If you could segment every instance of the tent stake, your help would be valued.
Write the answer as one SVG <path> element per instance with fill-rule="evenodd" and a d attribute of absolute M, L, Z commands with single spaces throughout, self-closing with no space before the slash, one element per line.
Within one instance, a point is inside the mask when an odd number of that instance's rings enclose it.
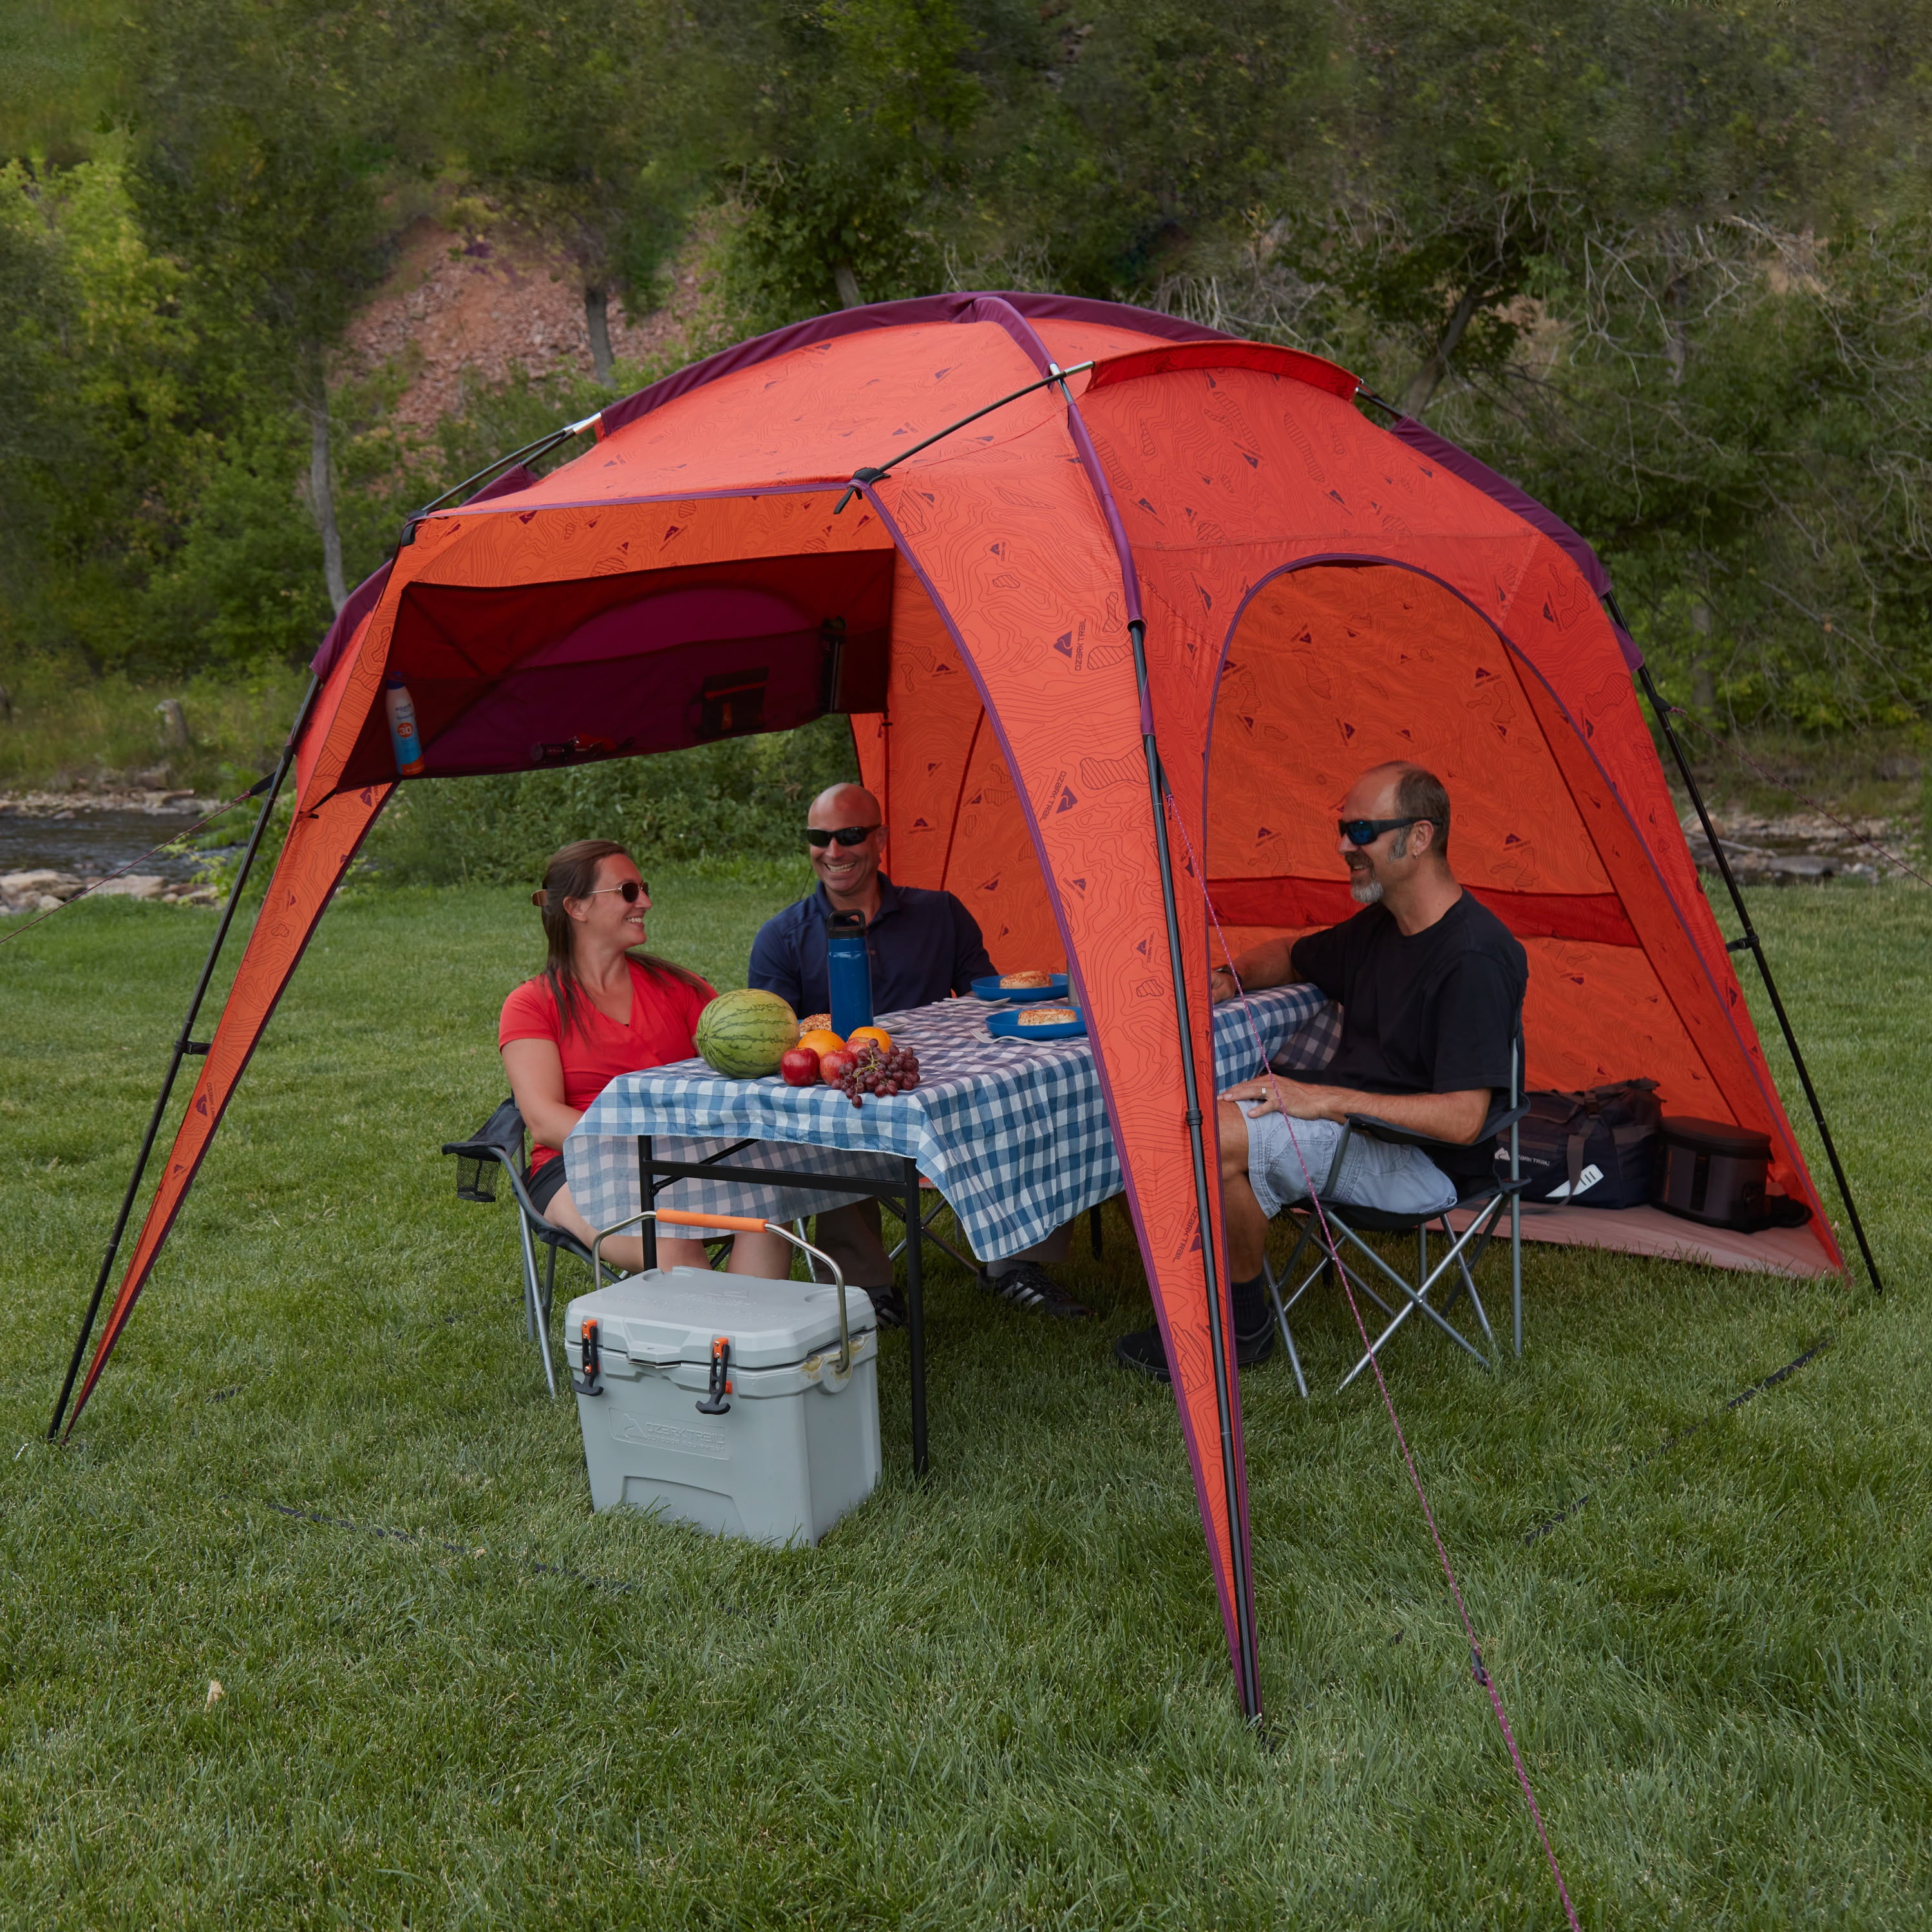
<path fill-rule="evenodd" d="M 1730 943 L 1730 950 L 1749 950 L 1754 958 L 1786 1046 L 1797 1071 L 1875 1293 L 1883 1294 L 1883 1286 L 1823 1109 L 1773 975 L 1761 938 L 1753 924 L 1743 894 L 1734 876 L 1682 742 L 1670 721 L 1670 708 L 1662 698 L 1646 664 L 1640 664 L 1637 674 L 1670 746 L 1743 929 L 1742 939 Z M 1612 614 L 1622 621 L 1612 602 Z"/>
<path fill-rule="evenodd" d="M 1257 1650 L 1240 1511 L 1229 1366 L 1222 1319 L 1222 1298 L 1211 1223 L 1203 1129 L 1165 807 L 1166 786 L 1153 730 L 1144 644 L 1145 620 L 1136 617 L 1129 622 L 1141 711 L 1142 728 L 1187 1105 L 1186 1113 L 1200 1232 L 1229 1537 L 1230 1584 L 1236 1621 L 1240 1693 L 1244 1715 L 1252 1722 L 1261 1720 Z"/>
<path fill-rule="evenodd" d="M 320 683 L 312 678 L 275 769 L 266 783 L 266 794 L 190 1004 L 106 1250 L 47 1432 L 50 1441 L 57 1438 L 115 1261 L 183 1058 L 206 1053 L 208 1043 L 194 1041 L 191 1034 L 294 752 L 297 740 Z"/>

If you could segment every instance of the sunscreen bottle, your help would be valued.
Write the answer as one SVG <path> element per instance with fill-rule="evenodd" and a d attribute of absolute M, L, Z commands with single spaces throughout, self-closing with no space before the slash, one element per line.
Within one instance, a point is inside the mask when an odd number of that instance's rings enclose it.
<path fill-rule="evenodd" d="M 398 772 L 401 776 L 419 776 L 424 770 L 422 743 L 413 705 L 408 688 L 401 679 L 391 676 L 385 679 L 385 704 L 391 740 Z"/>

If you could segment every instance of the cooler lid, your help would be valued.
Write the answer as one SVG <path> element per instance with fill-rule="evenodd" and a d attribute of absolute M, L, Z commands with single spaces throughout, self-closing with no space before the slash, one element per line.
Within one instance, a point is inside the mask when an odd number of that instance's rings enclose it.
<path fill-rule="evenodd" d="M 1732 1124 L 1696 1118 L 1666 1116 L 1660 1128 L 1666 1141 L 1697 1153 L 1746 1160 L 1769 1158 L 1772 1146 L 1768 1136 L 1759 1131 Z"/>
<path fill-rule="evenodd" d="M 620 1350 L 633 1360 L 666 1366 L 674 1362 L 709 1364 L 715 1336 L 728 1336 L 734 1366 L 748 1370 L 790 1366 L 839 1344 L 838 1316 L 835 1290 L 829 1285 L 769 1280 L 703 1269 L 680 1267 L 632 1276 L 573 1300 L 568 1312 L 567 1337 L 574 1342 L 585 1318 L 599 1322 L 601 1349 L 606 1354 Z M 848 1324 L 854 1335 L 877 1325 L 871 1300 L 862 1288 L 848 1286 L 845 1291 Z"/>

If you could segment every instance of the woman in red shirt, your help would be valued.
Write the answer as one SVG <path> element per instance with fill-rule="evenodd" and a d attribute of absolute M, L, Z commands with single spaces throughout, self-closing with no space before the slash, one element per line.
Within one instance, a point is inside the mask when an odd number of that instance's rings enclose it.
<path fill-rule="evenodd" d="M 632 949 L 642 946 L 650 898 L 633 861 L 618 844 L 587 839 L 563 847 L 548 863 L 543 888 L 532 896 L 542 914 L 548 955 L 543 974 L 514 988 L 505 1003 L 500 1024 L 500 1049 L 518 1106 L 534 1138 L 529 1183 L 532 1199 L 550 1223 L 567 1228 L 588 1246 L 596 1234 L 572 1202 L 559 1149 L 598 1094 L 617 1075 L 690 1057 L 697 1019 L 714 989 L 686 970 Z M 730 1264 L 734 1272 L 776 1280 L 789 1274 L 790 1249 L 776 1234 L 764 1232 L 736 1236 Z M 702 1240 L 659 1238 L 659 1266 L 706 1266 Z M 602 1252 L 616 1267 L 634 1271 L 643 1266 L 643 1240 L 635 1234 L 605 1242 Z"/>

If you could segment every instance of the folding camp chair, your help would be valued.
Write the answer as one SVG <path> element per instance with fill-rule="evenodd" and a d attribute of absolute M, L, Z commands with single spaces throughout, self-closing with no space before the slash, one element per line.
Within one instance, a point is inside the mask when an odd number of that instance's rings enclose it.
<path fill-rule="evenodd" d="M 590 1264 L 590 1251 L 572 1233 L 548 1222 L 532 1202 L 523 1165 L 525 1124 L 513 1099 L 506 1099 L 482 1128 L 467 1141 L 444 1144 L 441 1152 L 458 1160 L 457 1191 L 458 1199 L 490 1203 L 496 1200 L 496 1168 L 507 1174 L 518 1211 L 518 1228 L 524 1270 L 526 1332 L 539 1346 L 548 1392 L 554 1397 L 557 1390 L 548 1338 L 557 1250 L 560 1248 Z M 548 1250 L 540 1286 L 534 1248 L 539 1241 Z"/>
<path fill-rule="evenodd" d="M 1494 1350 L 1494 1337 L 1472 1275 L 1506 1208 L 1510 1212 L 1514 1343 L 1519 1356 L 1522 1344 L 1520 1215 L 1517 1199 L 1525 1184 L 1519 1170 L 1518 1124 L 1528 1109 L 1521 1100 L 1522 1046 L 1520 1030 L 1512 1048 L 1510 1084 L 1507 1100 L 1492 1108 L 1472 1144 L 1486 1147 L 1508 1134 L 1508 1173 L 1480 1183 L 1446 1210 L 1428 1215 L 1396 1213 L 1336 1202 L 1331 1197 L 1352 1139 L 1357 1132 L 1433 1154 L 1466 1154 L 1468 1150 L 1366 1115 L 1349 1115 L 1313 1203 L 1293 1208 L 1300 1222 L 1298 1238 L 1279 1278 L 1264 1257 L 1264 1274 L 1298 1387 L 1305 1400 L 1309 1392 L 1287 1315 L 1316 1280 L 1336 1268 L 1388 1318 L 1387 1325 L 1340 1385 L 1339 1393 L 1352 1382 L 1411 1314 L 1418 1310 L 1486 1368 L 1491 1360 L 1447 1318 L 1461 1294 L 1467 1293 L 1486 1343 Z M 1367 1234 L 1414 1234 L 1417 1269 L 1413 1284 L 1361 1237 Z M 1384 1300 L 1360 1268 L 1365 1260 L 1399 1296 L 1400 1306 Z M 1430 1266 L 1429 1232 L 1437 1226 L 1450 1245 L 1440 1261 Z M 1285 1297 L 1281 1289 L 1312 1248 L 1314 1265 Z M 1447 1277 L 1450 1288 L 1438 1305 L 1428 1298 Z M 1460 1233 L 1448 1218 L 1451 1214 L 1468 1217 Z M 1332 1257 L 1322 1230 L 1324 1221 L 1335 1244 Z"/>
<path fill-rule="evenodd" d="M 458 1160 L 457 1192 L 459 1200 L 494 1202 L 496 1166 L 508 1174 L 518 1211 L 520 1242 L 524 1268 L 526 1331 L 539 1346 L 548 1392 L 554 1398 L 557 1391 L 548 1338 L 557 1253 L 561 1250 L 592 1268 L 591 1252 L 574 1234 L 547 1220 L 532 1202 L 523 1162 L 525 1126 L 514 1099 L 506 1099 L 476 1134 L 466 1142 L 444 1144 L 441 1152 Z M 716 1268 L 729 1253 L 728 1238 L 706 1242 L 711 1265 Z M 534 1248 L 538 1243 L 548 1250 L 540 1283 Z"/>

